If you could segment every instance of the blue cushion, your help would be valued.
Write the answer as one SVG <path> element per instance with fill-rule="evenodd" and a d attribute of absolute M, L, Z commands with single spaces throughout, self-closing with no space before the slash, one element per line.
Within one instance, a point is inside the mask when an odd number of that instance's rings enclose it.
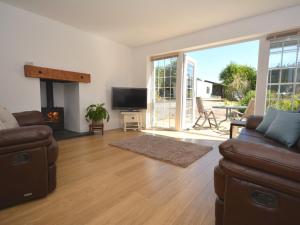
<path fill-rule="evenodd" d="M 258 132 L 265 133 L 268 129 L 270 125 L 276 117 L 278 112 L 280 111 L 272 108 L 269 108 L 267 112 L 262 121 L 256 129 Z"/>
<path fill-rule="evenodd" d="M 276 118 L 274 120 L 269 127 L 265 134 L 265 136 L 266 136 L 279 142 L 289 147 L 292 147 L 297 141 L 300 137 L 300 114 L 298 113 L 286 112 L 282 111 L 278 111 Z"/>

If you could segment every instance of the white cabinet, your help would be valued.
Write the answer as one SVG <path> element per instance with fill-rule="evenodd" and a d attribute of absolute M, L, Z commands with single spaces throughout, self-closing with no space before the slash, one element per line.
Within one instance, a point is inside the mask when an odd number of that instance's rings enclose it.
<path fill-rule="evenodd" d="M 129 129 L 137 130 L 141 130 L 142 129 L 143 119 L 144 113 L 142 112 L 121 112 L 122 117 L 123 115 L 124 131 L 127 131 Z"/>

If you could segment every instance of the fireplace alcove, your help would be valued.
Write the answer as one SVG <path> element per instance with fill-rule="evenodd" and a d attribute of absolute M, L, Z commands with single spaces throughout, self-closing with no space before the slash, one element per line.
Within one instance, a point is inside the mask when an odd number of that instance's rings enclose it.
<path fill-rule="evenodd" d="M 90 83 L 90 74 L 67 71 L 49 68 L 30 65 L 24 65 L 24 73 L 26 77 L 36 78 L 40 79 L 41 110 L 44 116 L 46 123 L 52 128 L 54 137 L 59 140 L 87 135 L 89 133 L 80 133 L 80 117 L 81 119 L 79 100 L 79 83 Z"/>
<path fill-rule="evenodd" d="M 74 82 L 66 82 L 49 80 L 45 79 L 40 79 L 41 99 L 41 106 L 42 104 L 41 112 L 42 112 L 47 125 L 51 127 L 53 131 L 53 134 L 56 140 L 61 140 L 70 138 L 83 136 L 89 134 L 86 132 L 82 133 L 76 131 L 79 121 L 77 114 L 79 107 L 79 103 L 78 94 L 79 84 Z"/>

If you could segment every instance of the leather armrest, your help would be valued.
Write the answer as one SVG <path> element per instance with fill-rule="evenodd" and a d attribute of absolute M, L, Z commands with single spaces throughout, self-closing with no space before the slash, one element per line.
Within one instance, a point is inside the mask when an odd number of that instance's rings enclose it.
<path fill-rule="evenodd" d="M 224 199 L 225 185 L 226 181 L 225 180 L 225 175 L 220 166 L 216 166 L 214 170 L 214 186 L 215 192 L 220 199 Z"/>
<path fill-rule="evenodd" d="M 19 146 L 25 146 L 27 147 L 25 148 L 46 146 L 50 144 L 52 139 L 52 131 L 50 127 L 43 125 L 39 125 L 35 126 L 21 127 L 17 128 L 1 130 L 0 133 L 0 153 L 9 152 L 15 151 L 21 149 L 17 147 Z"/>
<path fill-rule="evenodd" d="M 16 119 L 19 125 L 22 126 L 42 125 L 45 125 L 45 122 L 42 113 L 38 111 L 24 111 L 26 112 L 13 113 L 13 115 Z"/>
<path fill-rule="evenodd" d="M 238 164 L 243 165 L 250 167 L 275 175 L 291 179 L 292 180 L 300 182 L 300 154 L 293 152 L 287 150 L 282 148 L 264 144 L 259 144 L 233 139 L 232 139 L 225 142 L 219 146 L 220 152 L 226 160 L 232 161 Z"/>
<path fill-rule="evenodd" d="M 250 116 L 247 119 L 246 124 L 246 128 L 249 129 L 256 129 L 263 119 L 263 116 L 252 116 L 254 115 Z"/>

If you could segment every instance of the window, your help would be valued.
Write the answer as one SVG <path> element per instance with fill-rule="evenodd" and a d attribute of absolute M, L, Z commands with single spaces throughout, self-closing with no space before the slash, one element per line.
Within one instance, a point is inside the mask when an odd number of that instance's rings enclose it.
<path fill-rule="evenodd" d="M 210 94 L 210 87 L 206 87 L 206 93 L 209 94 Z"/>
<path fill-rule="evenodd" d="M 270 48 L 269 67 L 268 76 L 267 99 L 267 108 L 271 107 L 283 110 L 297 110 L 300 106 L 300 36 L 295 36 L 293 37 L 289 37 L 284 40 L 279 40 L 271 41 Z"/>

